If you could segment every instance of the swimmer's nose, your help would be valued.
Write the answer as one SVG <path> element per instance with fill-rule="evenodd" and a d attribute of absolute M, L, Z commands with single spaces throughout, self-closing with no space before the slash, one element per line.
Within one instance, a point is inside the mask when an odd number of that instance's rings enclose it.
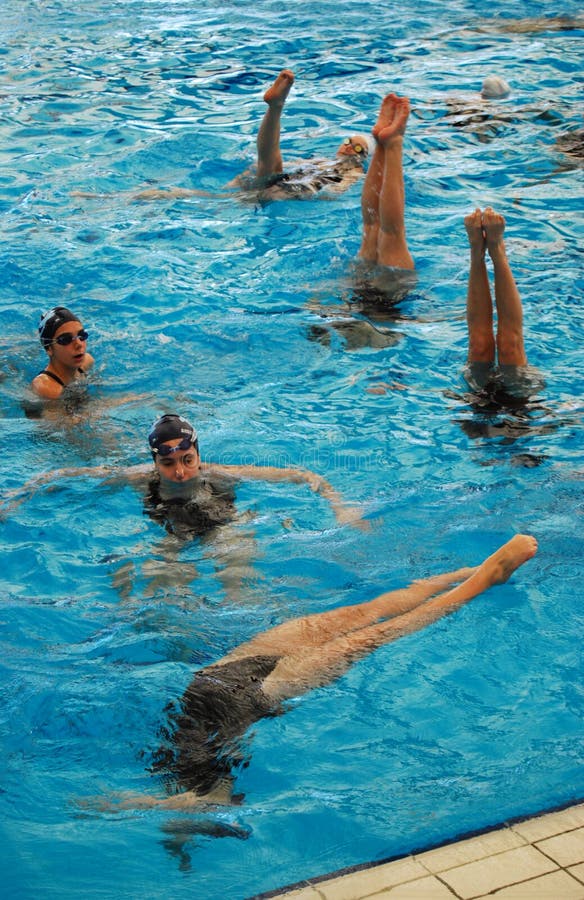
<path fill-rule="evenodd" d="M 181 461 L 176 461 L 175 473 L 177 480 L 181 481 L 184 480 L 185 474 L 184 466 Z"/>

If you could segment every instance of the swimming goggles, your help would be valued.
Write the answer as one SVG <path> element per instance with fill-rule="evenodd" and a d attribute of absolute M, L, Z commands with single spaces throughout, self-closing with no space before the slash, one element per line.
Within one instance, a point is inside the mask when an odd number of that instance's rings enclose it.
<path fill-rule="evenodd" d="M 351 146 L 354 151 L 359 155 L 367 154 L 369 150 L 362 145 L 363 144 L 357 143 L 353 143 L 351 138 L 347 138 L 343 141 L 343 145 L 347 146 Z"/>
<path fill-rule="evenodd" d="M 53 340 L 53 343 L 57 343 L 61 346 L 67 346 L 72 343 L 74 339 L 78 339 L 83 342 L 87 341 L 89 335 L 86 330 L 82 329 L 76 334 L 71 333 L 67 333 L 60 335 Z"/>
<path fill-rule="evenodd" d="M 194 445 L 191 437 L 184 437 L 177 446 L 172 447 L 165 443 L 162 443 L 158 448 L 154 448 L 154 452 L 158 453 L 160 456 L 165 457 L 181 450 L 187 450 Z"/>

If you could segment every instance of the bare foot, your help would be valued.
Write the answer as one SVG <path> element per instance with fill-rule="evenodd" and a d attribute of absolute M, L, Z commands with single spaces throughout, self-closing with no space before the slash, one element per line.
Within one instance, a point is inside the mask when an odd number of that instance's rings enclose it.
<path fill-rule="evenodd" d="M 531 535 L 518 534 L 487 558 L 479 568 L 486 576 L 490 585 L 506 582 L 513 572 L 537 553 L 537 540 Z"/>
<path fill-rule="evenodd" d="M 294 82 L 294 73 L 288 69 L 282 70 L 273 83 L 267 90 L 264 95 L 264 101 L 269 105 L 279 105 L 283 106 Z"/>
<path fill-rule="evenodd" d="M 410 111 L 409 99 L 405 97 L 400 98 L 393 94 L 389 94 L 384 99 L 381 106 L 378 121 L 372 130 L 372 133 L 378 142 L 383 145 L 389 143 L 393 139 L 397 137 L 402 137 L 405 131 Z"/>
<path fill-rule="evenodd" d="M 377 137 L 378 133 L 390 124 L 393 120 L 395 113 L 395 104 L 398 99 L 397 95 L 393 93 L 389 93 L 383 98 L 380 108 L 377 121 L 372 130 L 373 137 Z"/>
<path fill-rule="evenodd" d="M 490 255 L 504 246 L 503 238 L 505 227 L 505 221 L 504 217 L 496 212 L 490 207 L 486 207 L 483 213 L 482 219 L 484 234 L 485 232 L 486 245 Z"/>
<path fill-rule="evenodd" d="M 482 211 L 477 207 L 472 214 L 465 216 L 464 223 L 466 229 L 469 242 L 471 249 L 479 250 L 484 253 L 485 245 L 485 236 L 483 228 Z"/>

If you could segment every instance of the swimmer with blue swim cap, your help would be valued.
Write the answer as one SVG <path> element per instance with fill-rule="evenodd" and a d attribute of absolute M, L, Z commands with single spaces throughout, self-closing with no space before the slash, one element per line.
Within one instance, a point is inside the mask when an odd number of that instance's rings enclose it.
<path fill-rule="evenodd" d="M 60 398 L 66 386 L 83 379 L 95 361 L 87 351 L 88 332 L 84 329 L 78 317 L 66 307 L 58 306 L 51 309 L 42 316 L 38 327 L 39 339 L 49 358 L 49 362 L 45 369 L 34 378 L 31 385 L 34 392 L 43 399 L 52 400 Z"/>

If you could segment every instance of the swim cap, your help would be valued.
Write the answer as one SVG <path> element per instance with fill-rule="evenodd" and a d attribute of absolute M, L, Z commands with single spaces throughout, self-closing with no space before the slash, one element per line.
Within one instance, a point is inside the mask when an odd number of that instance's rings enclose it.
<path fill-rule="evenodd" d="M 355 134 L 350 136 L 350 141 L 354 144 L 360 144 L 363 149 L 358 155 L 362 158 L 365 159 L 374 148 L 374 140 L 372 149 L 369 136 L 365 134 Z"/>
<path fill-rule="evenodd" d="M 490 75 L 484 79 L 481 90 L 481 97 L 484 99 L 501 99 L 507 97 L 511 91 L 509 84 L 501 77 L 496 75 Z"/>
<path fill-rule="evenodd" d="M 176 414 L 165 414 L 154 423 L 148 436 L 149 445 L 154 454 L 156 453 L 161 445 L 169 441 L 181 438 L 187 438 L 198 449 L 198 437 L 195 428 L 184 418 Z"/>
<path fill-rule="evenodd" d="M 50 346 L 57 331 L 61 326 L 67 322 L 74 321 L 79 321 L 78 317 L 65 307 L 54 307 L 42 316 L 38 328 L 41 344 L 46 348 Z"/>

